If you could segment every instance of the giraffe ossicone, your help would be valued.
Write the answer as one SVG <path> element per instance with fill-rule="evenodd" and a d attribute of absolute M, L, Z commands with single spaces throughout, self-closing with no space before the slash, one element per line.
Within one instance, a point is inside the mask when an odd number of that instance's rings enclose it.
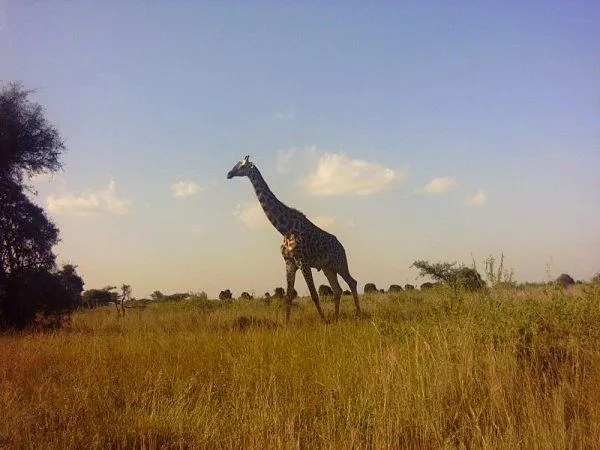
<path fill-rule="evenodd" d="M 227 174 L 228 179 L 235 177 L 248 177 L 252 184 L 260 204 L 272 225 L 283 235 L 284 239 L 280 249 L 286 265 L 287 290 L 286 297 L 286 322 L 289 322 L 294 289 L 296 271 L 300 269 L 305 279 L 315 306 L 322 319 L 326 321 L 325 317 L 319 302 L 319 297 L 314 285 L 311 268 L 323 271 L 333 291 L 335 307 L 335 319 L 339 318 L 339 308 L 342 291 L 337 278 L 337 274 L 341 276 L 349 286 L 352 293 L 357 314 L 361 314 L 356 280 L 349 273 L 345 249 L 335 236 L 323 230 L 311 222 L 303 213 L 282 203 L 272 192 L 256 166 L 246 156 L 235 165 Z"/>

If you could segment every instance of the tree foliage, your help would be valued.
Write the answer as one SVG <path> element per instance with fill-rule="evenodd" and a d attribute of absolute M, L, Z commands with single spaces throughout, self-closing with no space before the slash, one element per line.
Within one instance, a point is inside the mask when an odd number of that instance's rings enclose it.
<path fill-rule="evenodd" d="M 84 280 L 77 274 L 76 269 L 78 267 L 71 264 L 65 264 L 57 273 L 58 278 L 70 297 L 73 305 L 77 308 L 82 306 L 82 293 L 84 289 Z"/>
<path fill-rule="evenodd" d="M 7 185 L 11 188 L 4 190 L 0 190 L 0 262 L 4 276 L 10 277 L 26 271 L 39 270 L 51 270 L 55 264 L 55 257 L 51 248 L 59 242 L 59 230 L 47 217 L 43 209 L 32 203 L 20 188 L 10 181 Z"/>
<path fill-rule="evenodd" d="M 112 291 L 117 288 L 113 286 L 107 286 L 101 289 L 90 289 L 83 292 L 82 299 L 82 306 L 86 308 L 93 308 L 101 306 L 106 306 L 112 303 L 118 303 L 118 294 Z"/>
<path fill-rule="evenodd" d="M 485 288 L 485 283 L 477 270 L 463 265 L 457 266 L 457 263 L 449 263 L 445 262 L 431 263 L 422 260 L 415 261 L 411 267 L 417 267 L 420 271 L 419 277 L 428 276 L 436 281 L 444 283 L 451 287 L 455 292 L 460 289 L 464 289 L 468 291 L 477 291 Z"/>
<path fill-rule="evenodd" d="M 49 123 L 45 117 L 43 109 L 41 105 L 29 101 L 28 97 L 34 91 L 24 89 L 20 83 L 11 83 L 0 89 L 0 181 L 11 181 L 17 185 L 23 185 L 24 177 L 49 172 L 57 172 L 62 166 L 60 157 L 65 148 L 64 144 L 56 128 Z"/>
<path fill-rule="evenodd" d="M 32 270 L 20 274 L 15 291 L 11 293 L 11 301 L 4 305 L 3 313 L 0 319 L 0 324 L 4 327 L 11 327 L 17 329 L 22 329 L 35 322 L 42 325 L 59 326 L 68 318 L 68 314 L 76 307 L 76 300 L 68 288 L 63 285 L 60 275 L 46 270 Z"/>
<path fill-rule="evenodd" d="M 55 257 L 51 248 L 59 241 L 57 228 L 40 207 L 36 205 L 27 197 L 26 192 L 32 190 L 25 182 L 34 175 L 55 172 L 61 168 L 60 157 L 65 148 L 58 132 L 45 118 L 43 108 L 38 104 L 29 101 L 28 96 L 33 92 L 25 90 L 20 84 L 10 84 L 0 88 L 0 327 L 10 327 L 23 328 L 39 318 L 65 314 L 77 305 L 78 280 L 74 278 L 75 266 L 56 272 Z"/>
<path fill-rule="evenodd" d="M 150 296 L 152 300 L 157 301 L 161 300 L 164 298 L 164 294 L 160 291 L 156 290 Z"/>

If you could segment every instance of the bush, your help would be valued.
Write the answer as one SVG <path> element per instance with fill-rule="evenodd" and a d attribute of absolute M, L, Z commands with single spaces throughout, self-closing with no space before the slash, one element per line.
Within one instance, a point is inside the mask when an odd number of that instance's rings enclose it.
<path fill-rule="evenodd" d="M 430 289 L 434 287 L 434 284 L 430 282 L 425 282 L 420 285 L 420 289 L 423 290 Z"/>
<path fill-rule="evenodd" d="M 274 291 L 274 297 L 281 299 L 282 299 L 286 297 L 286 290 L 282 287 L 276 287 Z M 294 288 L 292 298 L 294 299 L 298 297 L 298 294 L 296 290 Z"/>
<path fill-rule="evenodd" d="M 326 285 L 320 285 L 318 289 L 318 292 L 319 296 L 333 296 L 333 292 L 330 286 Z"/>
<path fill-rule="evenodd" d="M 406 290 L 413 290 L 415 289 L 414 285 L 410 284 L 406 284 L 404 288 Z"/>
<path fill-rule="evenodd" d="M 228 289 L 225 290 L 220 292 L 219 295 L 219 300 L 230 300 L 234 297 L 233 296 L 230 290 Z"/>
<path fill-rule="evenodd" d="M 483 289 L 487 286 L 485 282 L 477 271 L 476 269 L 464 266 L 457 269 L 457 282 L 460 287 L 468 291 L 478 291 Z"/>
<path fill-rule="evenodd" d="M 392 284 L 387 291 L 391 293 L 400 292 L 403 290 L 401 286 L 396 284 Z"/>
<path fill-rule="evenodd" d="M 564 287 L 566 287 L 574 285 L 575 283 L 574 279 L 569 275 L 565 273 L 563 273 L 556 279 L 556 283 Z"/>
<path fill-rule="evenodd" d="M 118 294 L 115 292 L 110 292 L 116 288 L 112 286 L 108 286 L 101 289 L 90 289 L 83 292 L 82 297 L 82 306 L 85 308 L 95 308 L 101 306 L 105 306 L 112 302 L 117 302 L 118 298 Z"/>
<path fill-rule="evenodd" d="M 168 301 L 180 301 L 185 299 L 189 297 L 189 293 L 175 293 L 173 294 L 167 295 L 163 297 L 163 300 Z"/>
<path fill-rule="evenodd" d="M 364 293 L 366 294 L 371 293 L 375 293 L 379 292 L 375 284 L 373 283 L 366 283 L 364 287 Z"/>
<path fill-rule="evenodd" d="M 69 318 L 71 312 L 77 307 L 77 300 L 68 287 L 63 284 L 60 275 L 43 270 L 36 270 L 20 274 L 16 289 L 13 293 L 14 297 L 11 302 L 7 302 L 3 310 L 0 314 L 0 327 L 23 329 L 30 325 L 38 325 L 55 327 L 60 325 Z"/>
<path fill-rule="evenodd" d="M 242 292 L 242 293 L 239 298 L 242 300 L 248 300 L 253 299 L 253 296 L 251 295 L 247 292 Z"/>

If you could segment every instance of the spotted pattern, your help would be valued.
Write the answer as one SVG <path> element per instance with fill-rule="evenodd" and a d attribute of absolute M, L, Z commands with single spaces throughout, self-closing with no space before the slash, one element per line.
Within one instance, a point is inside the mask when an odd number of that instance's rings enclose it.
<path fill-rule="evenodd" d="M 300 269 L 304 277 L 317 310 L 324 321 L 325 317 L 319 302 L 319 298 L 312 277 L 311 268 L 315 268 L 325 274 L 334 293 L 335 313 L 335 318 L 339 318 L 339 306 L 342 290 L 337 279 L 337 275 L 341 276 L 349 286 L 352 292 L 357 314 L 361 314 L 357 289 L 357 281 L 349 274 L 347 259 L 344 247 L 335 236 L 323 230 L 311 222 L 304 214 L 297 210 L 289 207 L 277 199 L 268 186 L 257 167 L 246 156 L 232 168 L 227 177 L 247 176 L 251 181 L 258 199 L 268 219 L 272 224 L 284 237 L 280 250 L 286 264 L 287 292 L 286 315 L 286 322 L 289 321 L 295 281 L 296 271 Z"/>

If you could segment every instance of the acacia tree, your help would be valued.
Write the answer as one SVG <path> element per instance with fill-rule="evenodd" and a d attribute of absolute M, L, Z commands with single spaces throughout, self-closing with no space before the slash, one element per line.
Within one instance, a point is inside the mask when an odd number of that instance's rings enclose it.
<path fill-rule="evenodd" d="M 60 155 L 66 148 L 56 128 L 47 121 L 42 106 L 27 100 L 31 92 L 14 83 L 0 88 L 0 327 L 11 327 L 22 328 L 33 321 L 38 313 L 48 315 L 72 309 L 72 300 L 66 288 L 60 292 L 60 275 L 55 272 L 55 256 L 51 249 L 58 241 L 58 229 L 39 206 L 35 205 L 25 194 L 33 191 L 26 181 L 33 175 L 58 171 L 61 167 Z M 47 291 L 58 293 L 51 303 L 43 299 L 51 297 Z"/>
<path fill-rule="evenodd" d="M 470 291 L 477 291 L 485 288 L 485 283 L 476 269 L 460 265 L 457 267 L 457 262 L 449 263 L 445 262 L 431 263 L 427 261 L 420 260 L 414 262 L 410 267 L 415 267 L 420 270 L 419 277 L 429 276 L 437 282 L 442 282 L 448 285 L 456 294 L 460 288 Z"/>

